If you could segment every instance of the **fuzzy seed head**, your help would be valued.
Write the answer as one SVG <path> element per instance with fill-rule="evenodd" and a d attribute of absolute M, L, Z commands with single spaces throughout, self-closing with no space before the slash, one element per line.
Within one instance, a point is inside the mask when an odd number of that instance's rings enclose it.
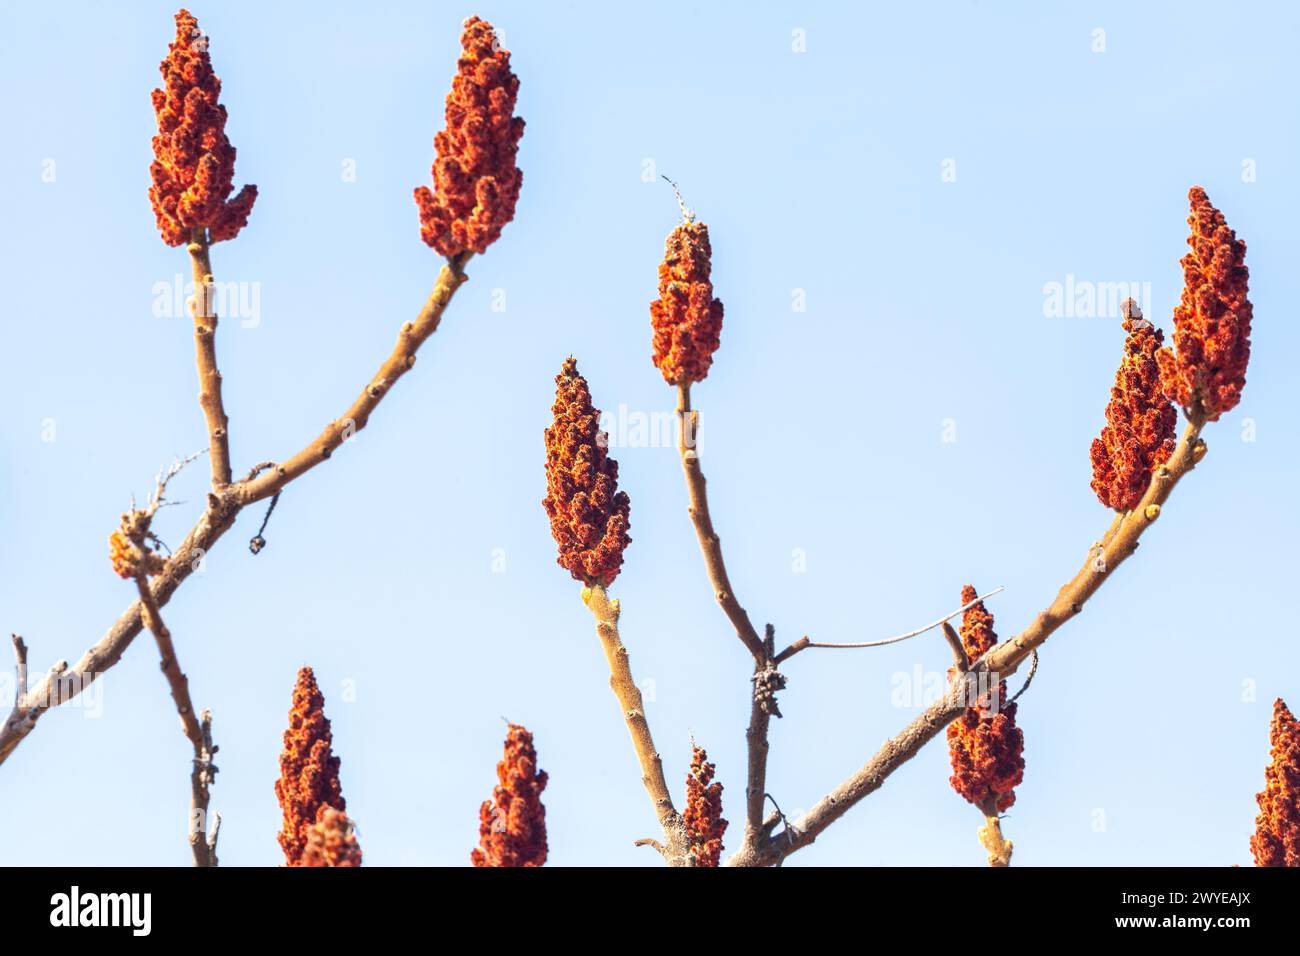
<path fill-rule="evenodd" d="M 520 81 L 510 69 L 510 52 L 502 48 L 492 25 L 476 16 L 465 21 L 461 42 L 463 49 L 445 106 L 446 128 L 435 136 L 436 158 L 432 168 L 434 188 L 420 186 L 413 191 L 419 211 L 422 241 L 448 258 L 469 250 L 481 254 L 499 237 L 504 225 L 513 218 L 523 176 L 516 164 L 517 149 L 524 130 L 524 120 L 513 115 Z"/>
<path fill-rule="evenodd" d="M 1262 867 L 1300 867 L 1300 725 L 1281 698 L 1275 701 L 1270 729 L 1271 763 L 1265 773 L 1266 781 L 1265 788 L 1256 798 L 1260 810 L 1250 844 L 1256 865 Z"/>
<path fill-rule="evenodd" d="M 587 382 L 578 372 L 575 359 L 569 356 L 556 379 L 556 397 L 553 407 L 554 424 L 545 430 L 547 494 L 543 501 L 559 551 L 557 562 L 586 586 L 609 586 L 619 573 L 626 548 L 630 542 L 630 501 L 626 493 L 617 491 L 618 462 L 607 454 L 607 437 L 599 430 L 599 410 L 593 407 Z"/>
<path fill-rule="evenodd" d="M 956 792 L 971 803 L 982 808 L 991 806 L 1001 813 L 1015 803 L 1014 789 L 1023 779 L 1023 733 L 1015 724 L 1017 704 L 1007 702 L 1006 681 L 1000 681 L 997 688 L 998 704 L 996 711 L 988 706 L 992 701 L 980 701 L 981 706 L 968 707 L 959 718 L 948 725 L 947 734 L 953 771 L 950 782 Z M 997 643 L 992 615 L 980 601 L 965 611 L 960 635 L 966 655 L 972 663 Z M 978 594 L 973 586 L 967 584 L 962 591 L 962 605 L 975 600 Z"/>
<path fill-rule="evenodd" d="M 697 867 L 719 867 L 723 848 L 722 838 L 729 823 L 722 816 L 722 783 L 713 782 L 716 767 L 707 760 L 706 750 L 692 744 L 692 759 L 686 781 L 687 795 L 683 818 L 689 840 L 689 853 Z"/>
<path fill-rule="evenodd" d="M 686 384 L 704 380 L 711 366 L 713 354 L 719 346 L 724 304 L 713 296 L 711 280 L 711 248 L 707 226 L 703 222 L 687 221 L 677 226 L 668 236 L 664 259 L 659 268 L 659 298 L 650 304 L 652 327 L 652 361 L 669 384 Z"/>
<path fill-rule="evenodd" d="M 547 784 L 548 774 L 537 769 L 537 757 L 531 733 L 522 726 L 510 723 L 504 747 L 504 758 L 497 764 L 498 784 L 494 789 L 493 799 L 482 803 L 480 810 L 480 846 L 471 852 L 471 862 L 476 867 L 540 867 L 545 863 L 548 851 L 544 808 L 539 798 Z"/>
<path fill-rule="evenodd" d="M 227 111 L 218 101 L 221 85 L 212 68 L 207 39 L 202 33 L 195 18 L 184 8 L 175 15 L 177 34 L 160 66 L 164 87 L 153 91 L 152 98 L 159 131 L 152 141 L 155 158 L 150 168 L 152 183 L 149 194 L 161 236 L 170 247 L 190 242 L 194 230 L 206 229 L 211 243 L 234 238 L 247 221 L 257 195 L 257 186 L 247 185 L 231 200 L 236 151 L 225 134 Z"/>
<path fill-rule="evenodd" d="M 308 829 L 305 847 L 297 866 L 304 867 L 360 867 L 362 863 L 362 853 L 356 837 L 354 825 L 345 813 L 330 806 L 321 806 L 315 823 Z"/>
<path fill-rule="evenodd" d="M 1174 311 L 1173 349 L 1163 348 L 1157 354 L 1162 388 L 1170 400 L 1187 409 L 1191 417 L 1214 421 L 1238 404 L 1245 381 L 1245 373 L 1249 359 L 1252 306 L 1247 296 L 1249 271 L 1244 262 L 1246 246 L 1227 225 L 1222 213 L 1212 205 L 1205 191 L 1198 186 L 1189 191 L 1191 234 L 1187 241 L 1192 250 L 1180 260 L 1184 271 L 1184 286 L 1180 303 Z"/>
<path fill-rule="evenodd" d="M 1139 315 L 1125 319 L 1123 326 L 1127 333 L 1123 356 L 1105 413 L 1107 423 L 1091 447 L 1093 474 L 1092 487 L 1102 504 L 1119 512 L 1132 510 L 1146 492 L 1152 473 L 1169 459 L 1175 447 L 1176 410 L 1161 390 L 1156 355 L 1163 341 L 1163 333 L 1142 320 Z"/>
<path fill-rule="evenodd" d="M 317 821 L 323 807 L 329 807 L 339 811 L 346 810 L 346 802 L 342 795 L 339 777 L 340 759 L 332 753 L 332 736 L 330 724 L 324 713 L 324 700 L 310 667 L 304 667 L 299 672 L 293 693 L 288 726 L 283 738 L 284 747 L 280 759 L 280 777 L 274 787 L 283 815 L 283 827 L 278 839 L 289 866 L 297 865 L 308 842 L 309 830 Z"/>

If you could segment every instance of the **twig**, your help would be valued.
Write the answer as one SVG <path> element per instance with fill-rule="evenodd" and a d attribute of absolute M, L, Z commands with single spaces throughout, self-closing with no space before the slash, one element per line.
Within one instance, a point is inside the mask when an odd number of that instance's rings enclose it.
<path fill-rule="evenodd" d="M 227 418 L 222 397 L 222 377 L 218 368 L 215 342 L 218 319 L 211 299 L 212 271 L 207 229 L 193 228 L 187 250 L 191 257 L 194 291 L 193 308 L 196 354 L 200 388 L 199 399 L 208 429 L 213 492 L 219 492 L 231 483 L 231 472 Z"/>
<path fill-rule="evenodd" d="M 266 511 L 262 522 L 256 535 L 250 540 L 249 547 L 250 551 L 256 555 L 265 547 L 266 543 L 265 539 L 263 535 L 272 514 L 280 498 L 281 492 L 276 492 L 272 497 L 269 506 Z"/>
<path fill-rule="evenodd" d="M 212 713 L 205 709 L 200 716 L 202 747 L 196 748 L 191 776 L 191 795 L 189 840 L 196 866 L 216 867 L 219 863 L 216 852 L 221 820 L 220 814 L 214 814 L 214 822 L 209 833 L 207 820 L 210 798 L 210 786 L 213 782 L 218 769 L 212 761 L 213 756 L 219 749 L 212 741 Z"/>
<path fill-rule="evenodd" d="M 763 659 L 755 662 L 751 700 L 751 717 L 746 732 L 747 758 L 746 818 L 743 840 L 745 844 L 757 847 L 765 833 L 763 826 L 763 810 L 766 791 L 766 774 L 769 751 L 769 727 L 772 714 L 780 716 L 775 700 L 775 691 L 784 685 L 784 676 L 780 675 L 772 658 L 775 642 L 774 625 L 767 624 L 765 630 Z"/>
<path fill-rule="evenodd" d="M 943 621 L 942 630 L 954 658 L 954 665 L 958 672 L 966 672 L 969 668 L 969 662 L 962 642 L 958 633 L 948 621 Z"/>
<path fill-rule="evenodd" d="M 887 741 L 866 764 L 815 805 L 797 824 L 797 833 L 788 844 L 769 837 L 756 852 L 743 848 L 727 860 L 727 865 L 752 866 L 774 865 L 787 854 L 812 843 L 816 837 L 860 800 L 880 787 L 888 776 L 914 756 L 964 710 L 968 700 L 975 699 L 981 674 L 1004 680 L 1065 622 L 1079 613 L 1085 603 L 1138 546 L 1141 535 L 1154 523 L 1177 483 L 1203 459 L 1207 447 L 1199 437 L 1203 421 L 1188 422 L 1180 442 L 1168 461 L 1156 470 L 1138 506 L 1113 527 L 1099 557 L 1091 550 L 1081 570 L 1060 590 L 1055 600 L 1020 634 L 991 648 L 960 680 L 953 680 L 944 695 L 914 719 L 899 735 Z"/>
<path fill-rule="evenodd" d="M 192 743 L 197 753 L 203 746 L 202 730 L 194 710 L 188 687 L 188 680 L 178 664 L 171 635 L 162 619 L 160 609 L 145 577 L 142 573 L 135 580 L 143 607 L 146 625 L 155 638 L 160 654 L 160 668 L 168 682 L 185 735 Z"/>
<path fill-rule="evenodd" d="M 665 175 L 660 176 L 672 187 L 684 221 L 690 223 L 694 221 L 695 217 L 695 212 L 687 207 L 682 196 L 680 189 L 677 183 Z"/>
<path fill-rule="evenodd" d="M 345 440 L 366 427 L 371 414 L 401 376 L 414 366 L 418 349 L 437 330 L 446 307 L 458 289 L 467 279 L 463 268 L 473 254 L 464 253 L 449 260 L 441 271 L 431 294 L 415 320 L 402 326 L 395 347 L 368 384 L 344 414 L 326 426 L 316 439 L 289 458 L 240 486 L 238 498 L 242 506 L 273 495 L 291 481 L 328 459 Z"/>
<path fill-rule="evenodd" d="M 679 451 L 686 480 L 689 501 L 688 512 L 694 525 L 716 599 L 735 629 L 738 636 L 756 662 L 765 663 L 763 645 L 745 610 L 735 597 L 727 572 L 719 538 L 712 523 L 704 478 L 694 440 L 698 426 L 698 413 L 692 411 L 690 401 L 690 383 L 683 383 L 678 386 Z"/>
<path fill-rule="evenodd" d="M 15 633 L 11 635 L 15 657 L 15 665 L 17 685 L 13 706 L 3 725 L 3 734 L 19 741 L 34 727 L 38 714 L 35 713 L 28 694 L 28 648 L 21 636 Z"/>
<path fill-rule="evenodd" d="M 188 840 L 197 867 L 212 866 L 215 846 L 209 847 L 206 838 L 206 817 L 208 805 L 208 788 L 216 769 L 211 764 L 211 755 L 215 751 L 211 738 L 211 714 L 205 710 L 202 723 L 195 715 L 187 679 L 178 662 L 173 641 L 145 575 L 141 573 L 135 579 L 144 611 L 146 625 L 154 636 L 160 652 L 160 667 L 168 682 L 185 735 L 191 742 L 194 753 L 194 763 L 191 776 L 192 790 Z"/>
<path fill-rule="evenodd" d="M 1024 684 L 1010 699 L 1008 702 L 1013 703 L 1028 690 L 1036 674 L 1038 666 L 1039 658 L 1036 648 L 1032 653 L 1031 667 Z"/>
<path fill-rule="evenodd" d="M 657 818 L 664 830 L 667 845 L 661 851 L 670 866 L 689 866 L 689 843 L 682 818 L 676 810 L 663 773 L 661 758 L 655 747 L 646 717 L 641 693 L 632 675 L 627 649 L 621 641 L 618 628 L 620 610 L 619 601 L 609 599 L 604 587 L 596 586 L 582 589 L 582 598 L 596 619 L 597 629 L 611 672 L 610 685 L 619 701 L 642 771 L 642 781 L 654 805 Z"/>
<path fill-rule="evenodd" d="M 868 642 L 839 643 L 814 642 L 805 637 L 789 646 L 776 657 L 776 662 L 780 663 L 802 650 L 808 648 L 847 649 L 858 649 L 884 646 L 908 640 L 940 626 L 969 609 L 984 599 L 1003 591 L 1006 587 L 999 587 L 978 597 L 940 619 L 916 629 L 894 637 Z"/>
<path fill-rule="evenodd" d="M 15 633 L 11 635 L 16 661 L 16 677 L 17 687 L 15 699 L 15 708 L 21 708 L 27 695 L 28 667 L 28 649 L 22 637 Z"/>
<path fill-rule="evenodd" d="M 977 832 L 978 839 L 988 854 L 987 858 L 989 866 L 997 868 L 1004 868 L 1010 865 L 1014 843 L 1004 838 L 1001 829 L 999 815 L 994 801 L 989 800 L 980 808 L 985 817 L 985 822 Z"/>
<path fill-rule="evenodd" d="M 179 547 L 152 581 L 151 589 L 158 607 L 165 606 L 179 586 L 201 566 L 202 560 L 233 523 L 244 506 L 270 496 L 329 456 L 320 438 L 278 468 L 270 461 L 252 470 L 249 478 L 208 494 L 206 508 Z M 144 626 L 142 604 L 137 599 L 118 618 L 100 640 L 85 652 L 71 669 L 50 672 L 29 694 L 31 704 L 21 721 L 8 720 L 0 728 L 0 765 L 31 731 L 44 711 L 70 700 L 117 662 Z M 414 323 L 404 326 L 394 353 L 381 369 L 381 376 L 399 354 L 402 358 L 391 379 L 371 383 L 349 412 L 365 402 L 366 420 L 390 389 L 395 379 L 413 364 L 415 351 L 436 329 L 457 288 L 467 280 L 462 268 L 469 255 L 448 261 Z M 357 418 L 357 431 L 365 422 Z"/>

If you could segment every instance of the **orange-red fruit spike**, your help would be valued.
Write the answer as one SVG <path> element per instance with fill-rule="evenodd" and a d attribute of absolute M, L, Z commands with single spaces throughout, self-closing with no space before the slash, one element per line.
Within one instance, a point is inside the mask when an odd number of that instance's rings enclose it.
<path fill-rule="evenodd" d="M 1103 505 L 1121 512 L 1133 510 L 1145 492 L 1155 469 L 1168 460 L 1175 447 L 1176 409 L 1161 392 L 1156 356 L 1164 336 L 1134 310 L 1125 319 L 1123 326 L 1127 333 L 1123 356 L 1106 410 L 1106 424 L 1090 448 L 1093 471 L 1092 488 Z"/>
<path fill-rule="evenodd" d="M 504 747 L 504 758 L 497 764 L 498 784 L 494 789 L 493 800 L 485 801 L 480 807 L 480 846 L 471 852 L 474 867 L 540 867 L 545 863 L 548 851 L 546 835 L 545 808 L 540 801 L 540 795 L 547 785 L 547 773 L 537 770 L 537 757 L 531 732 L 519 725 L 509 724 Z"/>
<path fill-rule="evenodd" d="M 448 258 L 469 250 L 481 254 L 499 237 L 504 225 L 513 219 L 523 176 L 516 164 L 517 147 L 524 130 L 524 120 L 513 115 L 520 80 L 510 70 L 510 53 L 501 47 L 492 25 L 476 16 L 465 21 L 461 41 L 463 49 L 445 106 L 446 128 L 435 136 L 436 158 L 432 168 L 434 189 L 423 186 L 414 189 L 424 242 Z"/>
<path fill-rule="evenodd" d="M 339 758 L 333 755 L 330 723 L 324 714 L 324 700 L 310 666 L 299 671 L 293 694 L 288 727 L 283 736 L 284 745 L 280 760 L 281 772 L 274 789 L 283 813 L 283 828 L 278 838 L 288 864 L 292 866 L 298 863 L 308 842 L 308 831 L 316 822 L 321 809 L 328 806 L 343 812 L 346 808 L 339 781 Z"/>
<path fill-rule="evenodd" d="M 1191 213 L 1188 222 L 1192 230 L 1187 242 L 1191 249 L 1181 260 L 1185 276 L 1181 300 L 1174 313 L 1173 350 L 1164 347 L 1157 355 L 1162 386 L 1170 400 L 1187 409 L 1191 418 L 1214 421 L 1239 403 L 1250 353 L 1251 303 L 1247 297 L 1249 272 L 1244 262 L 1246 246 L 1227 225 L 1221 212 L 1211 204 L 1204 190 L 1198 186 L 1190 190 Z"/>
<path fill-rule="evenodd" d="M 547 493 L 543 501 L 558 548 L 557 562 L 582 583 L 608 587 L 619 573 L 625 548 L 630 544 L 630 501 L 626 493 L 617 491 L 618 463 L 606 453 L 607 437 L 599 430 L 599 411 L 593 407 L 587 382 L 578 372 L 575 359 L 570 355 L 556 379 L 556 398 L 552 409 L 555 422 L 545 430 Z"/>
<path fill-rule="evenodd" d="M 692 760 L 687 777 L 687 797 L 683 817 L 689 841 L 689 852 L 697 867 L 719 867 L 723 848 L 722 838 L 729 823 L 722 816 L 722 784 L 713 782 L 716 766 L 707 760 L 707 753 L 703 748 L 693 745 Z"/>
<path fill-rule="evenodd" d="M 688 221 L 677 226 L 668 236 L 664 259 L 659 268 L 659 298 L 650 304 L 652 327 L 652 361 L 669 384 L 686 384 L 704 380 L 711 366 L 713 353 L 719 346 L 723 315 L 723 303 L 714 297 L 711 281 L 711 248 L 707 226 L 702 222 Z"/>
<path fill-rule="evenodd" d="M 1256 865 L 1263 867 L 1300 867 L 1300 725 L 1282 699 L 1275 700 L 1270 732 L 1272 762 L 1265 772 L 1266 786 L 1256 797 L 1260 810 L 1250 844 Z"/>
<path fill-rule="evenodd" d="M 948 726 L 947 735 L 953 772 L 949 782 L 958 794 L 982 809 L 992 808 L 1001 813 L 1015 803 L 1014 788 L 1023 780 L 1023 733 L 1015 724 L 1017 705 L 1006 701 L 1006 681 L 1000 681 L 997 688 L 998 702 L 996 712 L 990 707 L 992 690 L 979 701 L 981 706 L 968 707 L 960 717 Z M 961 639 L 968 659 L 973 662 L 997 642 L 992 615 L 980 601 L 964 612 Z M 962 605 L 969 604 L 978 596 L 973 586 L 967 585 L 962 590 Z"/>
<path fill-rule="evenodd" d="M 247 185 L 231 200 L 236 152 L 225 134 L 227 111 L 218 101 L 221 85 L 212 69 L 207 40 L 194 17 L 184 8 L 175 15 L 177 34 L 161 64 L 163 87 L 151 93 L 159 131 L 152 141 L 155 159 L 151 165 L 150 199 L 163 240 L 174 247 L 190 242 L 194 229 L 207 229 L 210 242 L 234 238 L 247 221 L 257 195 L 257 186 Z"/>
<path fill-rule="evenodd" d="M 316 821 L 307 831 L 306 845 L 297 866 L 304 867 L 360 867 L 362 863 L 362 852 L 356 838 L 354 825 L 345 813 L 328 806 L 321 806 Z"/>

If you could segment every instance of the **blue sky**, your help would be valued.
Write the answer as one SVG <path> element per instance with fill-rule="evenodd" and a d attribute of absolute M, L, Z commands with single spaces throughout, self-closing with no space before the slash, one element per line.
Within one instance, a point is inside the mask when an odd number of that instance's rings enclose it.
<path fill-rule="evenodd" d="M 907 630 L 957 606 L 961 585 L 1008 588 L 989 603 L 1003 638 L 1023 627 L 1073 573 L 1110 518 L 1089 489 L 1088 444 L 1098 431 L 1123 339 L 1116 314 L 1046 316 L 1049 283 L 1149 283 L 1149 316 L 1167 329 L 1180 290 L 1189 186 L 1202 184 L 1248 246 L 1255 344 L 1243 404 L 1205 432 L 1210 454 L 1177 491 L 1135 558 L 1045 648 L 1034 686 L 1021 701 L 1027 770 L 1005 828 L 1021 865 L 1246 864 L 1274 697 L 1300 705 L 1300 658 L 1290 626 L 1300 439 L 1294 409 L 1297 279 L 1296 9 L 1282 4 L 653 4 L 226 4 L 191 6 L 210 38 L 242 182 L 261 187 L 249 227 L 212 251 L 217 278 L 257 290 L 256 308 L 223 321 L 219 346 L 236 472 L 296 450 L 347 406 L 427 295 L 440 261 L 420 240 L 411 188 L 427 181 L 463 18 L 476 11 L 501 27 L 521 84 L 523 192 L 515 220 L 471 274 L 417 365 L 356 440 L 284 493 L 257 558 L 244 547 L 262 518 L 251 508 L 165 611 L 198 706 L 214 709 L 224 864 L 277 865 L 276 762 L 296 669 L 317 669 L 367 863 L 466 865 L 509 717 L 533 729 L 544 769 L 552 864 L 657 865 L 631 842 L 656 831 L 589 614 L 555 556 L 544 513 L 543 438 L 559 364 L 572 352 L 605 410 L 669 412 L 674 397 L 649 361 L 648 304 L 677 203 L 655 173 L 673 176 L 713 234 L 715 291 L 727 305 L 722 348 L 695 397 L 714 513 L 740 600 L 781 640 L 867 641 Z M 133 588 L 110 573 L 105 536 L 164 463 L 204 446 L 188 320 L 161 315 L 159 289 L 189 273 L 188 256 L 160 242 L 146 195 L 157 66 L 173 33 L 171 3 L 7 5 L 0 17 L 0 202 L 7 315 L 0 361 L 5 413 L 0 435 L 0 626 L 26 636 L 34 671 L 80 656 L 127 606 Z M 96 705 L 52 711 L 0 771 L 0 864 L 184 864 L 189 752 L 146 634 L 97 688 Z M 632 509 L 632 544 L 613 592 L 667 774 L 680 793 L 694 735 L 717 763 L 735 846 L 743 815 L 748 658 L 713 602 L 688 518 L 675 448 L 616 448 Z M 946 645 L 936 633 L 891 648 L 799 654 L 773 728 L 769 788 L 789 813 L 807 809 L 916 715 L 895 692 L 948 666 Z M 982 864 L 977 812 L 949 789 L 946 747 L 937 740 L 788 865 Z M 207 466 L 185 471 L 156 530 L 175 545 L 199 513 Z"/>

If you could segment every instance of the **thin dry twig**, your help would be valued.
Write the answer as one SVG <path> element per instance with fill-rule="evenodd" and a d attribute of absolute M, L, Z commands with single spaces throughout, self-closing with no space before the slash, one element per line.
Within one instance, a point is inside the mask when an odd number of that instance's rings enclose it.
<path fill-rule="evenodd" d="M 955 617 L 964 613 L 980 601 L 1006 590 L 1001 586 L 978 597 L 940 619 L 903 634 L 888 638 L 869 642 L 839 643 L 815 642 L 805 637 L 792 644 L 775 657 L 775 662 L 780 663 L 802 650 L 808 648 L 843 649 L 862 649 L 889 645 L 911 639 L 943 625 Z"/>
<path fill-rule="evenodd" d="M 1030 670 L 1022 687 L 1009 699 L 1008 703 L 1013 703 L 1021 697 L 1029 688 L 1035 676 L 1038 667 L 1039 657 L 1036 648 L 1031 655 L 1031 665 Z"/>

